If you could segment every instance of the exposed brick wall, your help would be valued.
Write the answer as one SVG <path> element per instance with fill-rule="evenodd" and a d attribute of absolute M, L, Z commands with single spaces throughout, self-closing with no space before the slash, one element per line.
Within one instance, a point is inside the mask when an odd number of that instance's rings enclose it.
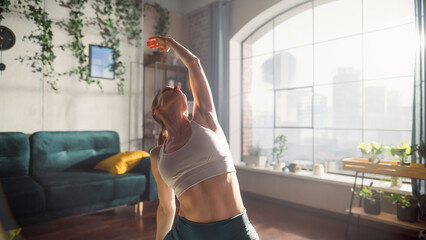
<path fill-rule="evenodd" d="M 206 74 L 208 76 L 209 71 L 208 66 L 209 42 L 210 32 L 210 10 L 208 6 L 200 9 L 188 15 L 188 26 L 189 30 L 188 41 L 188 46 L 189 50 L 195 54 L 200 60 Z"/>

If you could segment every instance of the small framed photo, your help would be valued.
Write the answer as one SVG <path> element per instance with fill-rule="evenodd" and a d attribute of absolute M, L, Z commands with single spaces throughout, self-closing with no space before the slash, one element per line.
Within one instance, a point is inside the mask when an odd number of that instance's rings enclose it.
<path fill-rule="evenodd" d="M 90 71 L 90 77 L 96 78 L 111 79 L 115 79 L 114 62 L 114 49 L 112 48 L 95 45 L 90 45 L 89 57 Z"/>

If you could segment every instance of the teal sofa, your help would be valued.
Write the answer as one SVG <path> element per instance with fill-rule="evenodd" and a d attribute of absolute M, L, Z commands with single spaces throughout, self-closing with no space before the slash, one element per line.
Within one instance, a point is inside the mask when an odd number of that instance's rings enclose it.
<path fill-rule="evenodd" d="M 11 213 L 18 226 L 25 226 L 58 218 L 93 212 L 122 205 L 135 204 L 141 201 L 151 201 L 157 199 L 157 187 L 151 170 L 149 157 L 142 158 L 138 165 L 128 173 L 117 175 L 93 169 L 97 163 L 121 151 L 118 133 L 111 131 L 84 131 L 50 132 L 44 131 L 35 133 L 29 136 L 19 132 L 0 132 L 0 177 L 3 193 Z M 7 222 L 7 215 L 3 212 L 0 216 L 3 223 Z M 3 226 L 7 229 L 12 227 Z"/>

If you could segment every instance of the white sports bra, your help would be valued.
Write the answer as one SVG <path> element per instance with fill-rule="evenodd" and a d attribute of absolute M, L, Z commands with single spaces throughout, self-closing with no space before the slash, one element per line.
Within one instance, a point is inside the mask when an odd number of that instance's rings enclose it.
<path fill-rule="evenodd" d="M 164 143 L 160 150 L 158 164 L 159 172 L 162 178 L 170 188 L 174 189 L 177 197 L 180 197 L 183 192 L 198 183 L 215 176 L 230 172 L 236 172 L 235 168 L 227 141 L 211 130 L 200 125 L 194 121 L 190 121 L 190 125 L 192 130 L 192 135 L 186 144 L 176 151 L 169 154 L 164 153 Z"/>

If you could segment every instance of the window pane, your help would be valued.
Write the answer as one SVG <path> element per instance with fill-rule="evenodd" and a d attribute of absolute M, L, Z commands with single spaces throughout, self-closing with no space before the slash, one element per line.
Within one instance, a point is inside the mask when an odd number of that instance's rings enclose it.
<path fill-rule="evenodd" d="M 251 148 L 254 147 L 259 146 L 262 150 L 262 154 L 268 157 L 268 161 L 272 161 L 273 136 L 273 129 L 271 128 L 248 128 L 244 127 L 243 130 L 243 155 L 248 155 L 250 151 Z"/>
<path fill-rule="evenodd" d="M 410 130 L 412 126 L 412 122 L 413 78 L 400 78 L 368 81 L 366 81 L 364 85 L 365 90 L 365 128 L 370 129 L 383 129 L 406 130 Z"/>
<path fill-rule="evenodd" d="M 342 168 L 342 159 L 361 155 L 357 147 L 362 140 L 362 130 L 314 130 L 314 163 L 324 163 L 325 161 L 329 162 L 329 170 L 333 172 L 337 169 L 339 172 Z M 334 163 L 330 164 L 330 161 Z M 335 163 L 337 166 L 334 166 Z"/>
<path fill-rule="evenodd" d="M 389 77 L 413 75 L 414 69 L 414 59 L 415 33 L 414 24 L 410 24 L 404 26 L 382 31 L 365 34 L 364 39 L 364 75 L 366 79 L 382 78 Z"/>
<path fill-rule="evenodd" d="M 287 144 L 285 145 L 289 148 L 284 152 L 284 160 L 287 164 L 298 161 L 304 164 L 312 164 L 312 139 L 313 129 L 284 129 L 276 128 L 275 131 L 275 137 L 282 135 L 286 136 Z"/>
<path fill-rule="evenodd" d="M 245 59 L 243 62 L 243 79 L 244 77 L 243 90 L 245 92 L 255 90 L 273 89 L 273 55 L 271 54 L 266 55 Z"/>
<path fill-rule="evenodd" d="M 315 84 L 320 84 L 342 82 L 360 80 L 362 76 L 362 40 L 361 36 L 357 36 L 323 43 L 315 45 L 315 64 L 314 62 L 315 70 Z"/>
<path fill-rule="evenodd" d="M 281 90 L 276 92 L 276 106 L 275 110 L 276 120 L 276 126 L 285 127 L 312 127 L 312 88 L 302 88 L 304 89 L 286 90 Z"/>
<path fill-rule="evenodd" d="M 243 58 L 260 55 L 273 52 L 273 25 L 272 21 L 270 21 L 255 32 L 243 42 Z"/>
<path fill-rule="evenodd" d="M 275 54 L 275 76 L 276 82 L 275 89 L 288 88 L 307 86 L 312 86 L 312 46 L 308 46 L 306 47 L 298 48 L 286 51 L 278 52 L 280 53 Z"/>
<path fill-rule="evenodd" d="M 362 128 L 362 82 L 356 82 L 354 83 L 349 83 L 321 86 L 315 87 L 314 110 L 314 128 Z"/>
<path fill-rule="evenodd" d="M 243 94 L 243 116 L 244 126 L 247 127 L 251 126 L 258 127 L 273 127 L 274 109 L 273 97 L 274 95 L 273 91 L 255 91 Z"/>
<path fill-rule="evenodd" d="M 314 32 L 314 36 L 315 42 L 317 42 L 349 35 L 361 33 L 362 27 L 362 18 L 361 0 L 342 0 L 338 1 L 320 0 L 314 2 L 315 6 L 314 11 L 314 21 L 315 25 Z"/>
<path fill-rule="evenodd" d="M 300 46 L 312 43 L 312 4 L 308 3 L 294 10 L 285 13 L 278 17 L 274 20 L 275 30 L 275 51 L 279 51 L 297 46 Z"/>
<path fill-rule="evenodd" d="M 414 0 L 364 0 L 363 4 L 364 10 L 364 31 L 369 31 L 399 25 L 408 23 L 412 23 L 415 21 L 414 16 L 415 18 L 414 11 L 415 11 L 414 4 Z"/>

